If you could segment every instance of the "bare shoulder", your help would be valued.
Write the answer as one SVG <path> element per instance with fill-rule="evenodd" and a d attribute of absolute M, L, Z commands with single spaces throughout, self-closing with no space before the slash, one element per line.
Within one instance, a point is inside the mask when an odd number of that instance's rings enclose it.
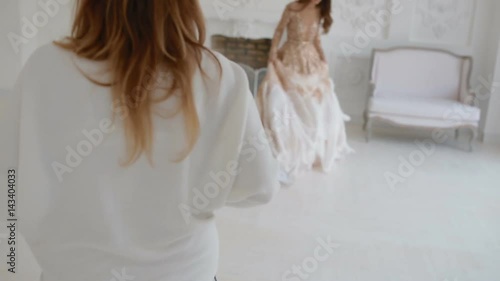
<path fill-rule="evenodd" d="M 304 4 L 302 4 L 297 1 L 294 1 L 292 2 L 288 4 L 287 3 L 286 10 L 291 11 L 298 11 L 302 9 L 303 5 Z"/>

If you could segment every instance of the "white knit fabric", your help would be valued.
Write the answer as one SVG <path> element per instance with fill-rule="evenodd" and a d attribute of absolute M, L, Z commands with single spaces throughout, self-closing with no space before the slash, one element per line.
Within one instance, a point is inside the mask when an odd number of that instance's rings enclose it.
<path fill-rule="evenodd" d="M 20 231 L 25 237 L 42 269 L 44 281 L 100 281 L 123 280 L 158 281 L 211 281 L 216 273 L 218 257 L 218 236 L 214 220 L 214 211 L 226 205 L 248 207 L 268 202 L 278 189 L 277 166 L 267 143 L 255 104 L 249 90 L 247 77 L 240 67 L 219 55 L 223 73 L 221 80 L 216 65 L 208 55 L 204 56 L 202 67 L 207 76 L 197 71 L 194 81 L 194 96 L 201 124 L 201 133 L 196 146 L 187 159 L 178 163 L 174 161 L 185 148 L 185 127 L 181 113 L 169 119 L 155 115 L 153 120 L 155 128 L 153 167 L 144 156 L 131 166 L 121 167 L 120 161 L 126 154 L 122 123 L 124 116 L 119 112 L 114 124 L 109 124 L 114 106 L 109 88 L 97 86 L 82 75 L 81 71 L 101 80 L 109 78 L 103 71 L 103 64 L 81 59 L 52 45 L 40 48 L 30 59 L 19 78 L 17 90 L 21 101 L 19 172 L 19 208 Z M 173 98 L 156 106 L 157 111 L 174 106 L 178 100 Z"/>

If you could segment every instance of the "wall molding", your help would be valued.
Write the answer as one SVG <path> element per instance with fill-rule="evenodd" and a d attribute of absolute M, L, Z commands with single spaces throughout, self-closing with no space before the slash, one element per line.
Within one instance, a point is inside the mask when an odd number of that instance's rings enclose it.
<path fill-rule="evenodd" d="M 412 41 L 443 43 L 469 46 L 472 39 L 472 32 L 474 24 L 475 14 L 476 0 L 417 0 L 415 4 L 411 35 Z"/>
<path fill-rule="evenodd" d="M 373 14 L 383 10 L 389 11 L 392 6 L 393 0 L 359 0 L 355 1 L 347 0 L 337 0 L 334 5 L 333 12 L 336 24 L 338 24 L 340 28 L 339 29 L 346 35 L 350 36 L 360 30 L 364 30 L 369 23 L 373 22 L 377 22 L 377 18 Z M 380 39 L 387 39 L 390 22 L 388 22 L 378 37 Z"/>

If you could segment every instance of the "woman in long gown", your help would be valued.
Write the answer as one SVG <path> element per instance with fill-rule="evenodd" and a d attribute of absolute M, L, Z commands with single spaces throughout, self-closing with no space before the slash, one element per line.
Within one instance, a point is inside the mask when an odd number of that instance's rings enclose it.
<path fill-rule="evenodd" d="M 331 0 L 300 0 L 291 3 L 286 7 L 273 38 L 268 69 L 268 73 L 259 90 L 257 100 L 264 127 L 271 134 L 273 152 L 280 164 L 282 182 L 291 184 L 299 172 L 309 170 L 316 166 L 320 167 L 325 172 L 331 171 L 335 161 L 352 151 L 347 142 L 345 128 L 345 123 L 349 118 L 342 111 L 334 91 L 334 85 L 329 76 L 328 66 L 320 41 L 320 36 L 322 32 L 327 34 L 333 21 L 331 17 Z M 282 47 L 278 49 L 283 32 L 287 29 L 287 39 Z"/>

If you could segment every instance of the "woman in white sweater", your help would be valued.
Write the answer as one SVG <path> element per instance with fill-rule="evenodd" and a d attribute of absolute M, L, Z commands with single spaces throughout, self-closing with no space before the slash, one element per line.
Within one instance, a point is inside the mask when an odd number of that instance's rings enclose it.
<path fill-rule="evenodd" d="M 277 167 L 270 150 L 244 72 L 235 64 L 203 47 L 205 31 L 203 17 L 197 0 L 168 1 L 160 0 L 80 0 L 78 4 L 72 35 L 64 40 L 38 49 L 31 57 L 20 75 L 17 85 L 21 108 L 18 199 L 20 232 L 24 235 L 42 269 L 42 281 L 109 281 L 113 280 L 162 281 L 210 281 L 216 273 L 218 258 L 218 238 L 213 212 L 226 205 L 247 207 L 267 203 L 278 190 Z"/>

